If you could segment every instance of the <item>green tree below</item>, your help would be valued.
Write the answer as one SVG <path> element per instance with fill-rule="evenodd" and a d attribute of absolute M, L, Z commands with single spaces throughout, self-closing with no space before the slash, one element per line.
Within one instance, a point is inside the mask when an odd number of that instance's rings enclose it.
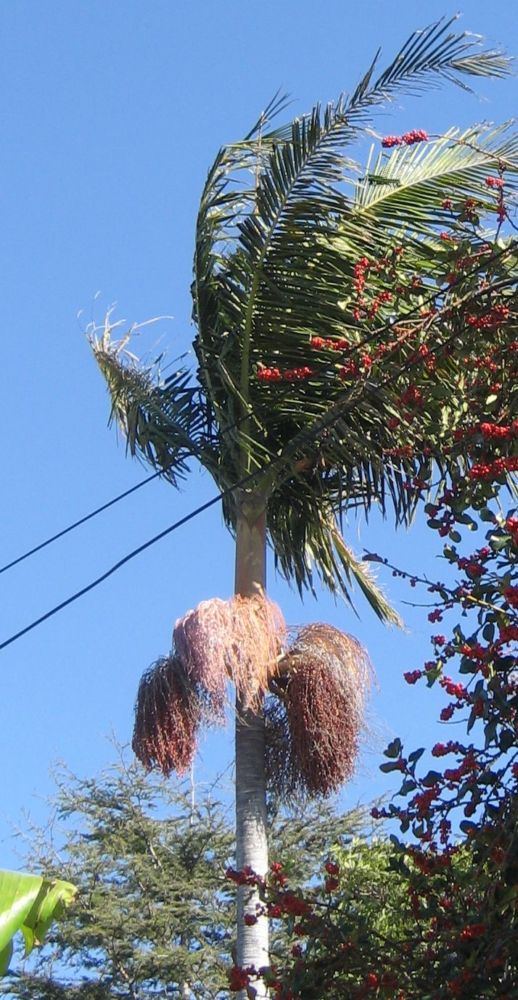
<path fill-rule="evenodd" d="M 234 954 L 235 922 L 234 886 L 224 876 L 234 857 L 234 837 L 228 807 L 206 791 L 202 800 L 195 803 L 188 783 L 181 784 L 146 774 L 121 751 L 118 762 L 98 777 L 82 779 L 63 769 L 58 773 L 52 829 L 31 832 L 30 863 L 52 875 L 56 871 L 79 887 L 77 900 L 50 933 L 46 945 L 31 960 L 16 962 L 17 972 L 2 982 L 0 996 L 23 1000 L 148 1000 L 158 997 L 180 997 L 189 1000 L 211 1000 L 228 996 L 228 970 Z M 331 843 L 344 846 L 364 825 L 365 815 L 361 810 L 338 816 L 329 805 L 321 804 L 289 816 L 272 808 L 272 857 L 282 857 L 299 883 L 306 883 L 321 869 Z M 284 930 L 274 944 L 280 954 L 287 945 Z"/>

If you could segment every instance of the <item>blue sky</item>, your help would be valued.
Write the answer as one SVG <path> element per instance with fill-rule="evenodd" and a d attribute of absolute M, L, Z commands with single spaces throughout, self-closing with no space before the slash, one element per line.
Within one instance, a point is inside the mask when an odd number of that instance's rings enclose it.
<path fill-rule="evenodd" d="M 292 94 L 294 116 L 354 86 L 380 43 L 388 59 L 412 30 L 454 10 L 442 2 L 363 0 L 363 4 L 327 0 L 323 7 L 307 0 L 218 0 L 5 0 L 0 11 L 0 74 L 2 153 L 0 165 L 1 231 L 2 422 L 4 433 L 4 483 L 1 495 L 1 564 L 144 477 L 145 469 L 126 458 L 123 443 L 107 430 L 108 399 L 82 331 L 116 302 L 116 316 L 135 323 L 157 315 L 174 317 L 155 326 L 141 341 L 174 357 L 188 350 L 192 337 L 189 291 L 195 217 L 202 184 L 219 145 L 244 134 L 278 87 Z M 133 703 L 141 671 L 169 648 L 173 620 L 203 599 L 232 593 L 233 547 L 216 507 L 151 549 L 91 593 L 1 653 L 0 737 L 5 765 L 0 806 L 0 867 L 18 865 L 12 831 L 24 810 L 44 823 L 52 762 L 60 758 L 80 774 L 91 775 L 114 757 L 107 736 L 130 739 Z M 214 485 L 195 468 L 180 494 L 161 482 L 151 484 L 62 541 L 0 577 L 0 642 L 90 581 L 132 549 L 214 494 Z M 436 697 L 405 686 L 401 671 L 418 667 L 429 654 L 427 613 L 401 607 L 409 628 L 404 634 L 383 629 L 359 600 L 360 619 L 324 593 L 303 603 L 271 570 L 270 589 L 290 623 L 325 620 L 356 634 L 369 650 L 377 675 L 367 744 L 356 779 L 342 794 L 344 807 L 368 799 L 390 787 L 376 769 L 384 740 L 398 732 L 414 746 L 436 734 Z M 379 122 L 381 132 L 416 127 L 438 132 L 452 124 L 509 119 L 516 110 L 516 80 L 478 84 L 475 97 L 453 87 L 401 103 Z M 347 538 L 356 549 L 373 548 L 411 569 L 437 575 L 434 541 L 418 523 L 406 537 L 375 518 L 370 526 L 351 522 Z M 461 25 L 518 54 L 518 28 L 513 3 L 466 1 Z M 219 732 L 203 740 L 196 774 L 200 782 L 226 766 L 231 756 L 231 736 Z M 408 598 L 408 590 L 391 577 L 379 577 L 395 602 Z"/>

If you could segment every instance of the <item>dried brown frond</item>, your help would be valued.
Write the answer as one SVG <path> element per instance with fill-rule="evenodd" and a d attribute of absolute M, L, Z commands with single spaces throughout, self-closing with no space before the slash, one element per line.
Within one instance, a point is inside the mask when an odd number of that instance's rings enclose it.
<path fill-rule="evenodd" d="M 188 678 L 177 656 L 162 657 L 143 675 L 139 686 L 135 711 L 135 722 L 132 743 L 134 754 L 148 770 L 158 768 L 166 777 L 174 770 L 180 774 L 190 768 L 197 746 L 197 732 L 202 719 L 203 705 L 195 688 Z"/>
<path fill-rule="evenodd" d="M 358 751 L 359 736 L 363 721 L 365 698 L 369 683 L 371 670 L 366 652 L 356 639 L 329 625 L 315 624 L 301 628 L 280 666 L 286 686 L 284 693 L 285 718 L 281 710 L 270 710 L 269 757 L 273 786 L 284 798 L 325 795 L 337 790 L 352 774 Z M 272 766 L 278 769 L 272 774 Z"/>
<path fill-rule="evenodd" d="M 227 601 L 216 599 L 203 602 L 176 622 L 173 638 L 176 651 L 190 680 L 206 692 L 210 713 L 218 719 L 222 717 L 226 700 L 226 686 L 229 678 L 234 682 L 239 697 L 245 709 L 258 703 L 266 690 L 270 676 L 275 673 L 286 629 L 280 609 L 261 594 L 248 598 L 236 596 Z"/>

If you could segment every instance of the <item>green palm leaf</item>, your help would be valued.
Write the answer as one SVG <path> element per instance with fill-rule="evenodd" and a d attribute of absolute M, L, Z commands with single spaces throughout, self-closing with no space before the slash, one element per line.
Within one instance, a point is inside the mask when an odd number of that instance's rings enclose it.
<path fill-rule="evenodd" d="M 394 226 L 394 220 L 404 220 L 405 228 L 415 234 L 422 232 L 430 236 L 430 229 L 448 217 L 441 209 L 441 202 L 453 192 L 458 200 L 474 198 L 481 210 L 494 207 L 494 199 L 490 195 L 484 179 L 501 164 L 506 167 L 506 187 L 509 192 L 516 189 L 518 166 L 518 135 L 510 131 L 508 124 L 496 128 L 481 126 L 461 133 L 456 129 L 451 129 L 443 136 L 422 145 L 396 147 L 389 156 L 381 152 L 376 159 L 368 162 L 365 176 L 357 182 L 354 201 L 349 210 L 357 225 L 358 214 L 372 226 L 378 226 L 380 221 L 389 226 Z"/>
<path fill-rule="evenodd" d="M 484 178 L 494 167 L 504 163 L 512 189 L 518 165 L 518 139 L 510 130 L 483 128 L 449 134 L 422 145 L 372 157 L 363 171 L 349 156 L 349 149 L 371 124 L 374 112 L 402 92 L 413 93 L 450 80 L 462 85 L 468 76 L 504 76 L 510 63 L 499 51 L 481 51 L 477 37 L 453 32 L 449 19 L 412 34 L 390 65 L 376 77 L 377 56 L 352 94 L 321 110 L 319 106 L 287 126 L 273 127 L 272 120 L 286 102 L 277 95 L 244 140 L 221 148 L 209 173 L 197 217 L 192 294 L 199 390 L 182 369 L 163 382 L 152 366 L 139 368 L 114 345 L 93 345 L 112 394 L 112 412 L 122 426 L 130 448 L 175 479 L 186 471 L 189 454 L 197 455 L 223 489 L 257 471 L 254 491 L 267 506 L 267 526 L 279 568 L 301 588 L 312 588 L 315 569 L 327 585 L 347 595 L 354 578 L 381 617 L 390 618 L 390 609 L 336 532 L 336 516 L 353 507 L 393 509 L 397 523 L 411 520 L 419 495 L 412 482 L 429 481 L 433 467 L 445 472 L 444 445 L 463 416 L 463 364 L 460 346 L 463 320 L 479 292 L 466 282 L 465 297 L 447 283 L 449 249 L 438 237 L 446 217 L 442 200 L 476 198 L 482 210 L 495 206 Z M 395 305 L 386 273 L 379 267 L 369 275 L 369 294 L 378 301 L 375 315 L 360 314 L 355 289 L 358 260 L 366 257 L 398 272 L 402 286 L 421 285 L 415 295 L 402 294 Z M 418 422 L 396 429 L 403 396 L 414 382 L 423 398 Z M 413 353 L 431 342 L 438 348 L 433 371 L 415 367 Z M 411 346 L 404 338 L 430 300 L 439 311 L 431 322 L 418 321 L 418 343 Z M 266 383 L 261 372 L 298 372 L 307 368 L 305 378 Z M 510 255 L 491 272 L 491 280 L 513 281 Z M 236 523 L 237 501 L 227 496 L 223 511 L 231 528 Z M 447 461 L 463 468 L 470 455 L 459 447 Z M 398 241 L 405 244 L 404 262 L 396 261 Z M 455 306 L 455 324 L 445 316 Z"/>
<path fill-rule="evenodd" d="M 413 34 L 381 76 L 371 83 L 377 56 L 351 96 L 342 95 L 335 104 L 329 104 L 323 116 L 318 105 L 308 114 L 294 120 L 290 127 L 263 134 L 262 128 L 279 109 L 278 103 L 268 109 L 243 142 L 222 148 L 210 172 L 202 197 L 198 221 L 198 236 L 203 237 L 207 226 L 210 231 L 212 250 L 216 243 L 239 239 L 239 233 L 248 233 L 250 249 L 263 256 L 285 208 L 309 188 L 328 191 L 332 182 L 342 180 L 344 166 L 352 165 L 341 150 L 359 137 L 359 130 L 371 121 L 373 108 L 387 103 L 402 90 L 409 92 L 440 84 L 443 78 L 461 83 L 461 75 L 502 76 L 510 72 L 510 60 L 499 51 L 478 51 L 478 37 L 465 33 L 458 35 L 448 31 L 455 19 L 441 21 Z M 256 182 L 236 192 L 229 189 L 232 183 L 237 184 L 246 166 L 251 167 Z M 203 264 L 205 242 L 202 238 L 198 244 Z M 205 269 L 194 267 L 196 275 L 204 276 Z M 219 262 L 223 263 L 228 253 L 223 252 Z M 195 265 L 199 263 L 197 251 Z"/>
<path fill-rule="evenodd" d="M 295 488 L 291 489 L 289 505 L 278 493 L 272 496 L 269 507 L 269 528 L 274 550 L 277 567 L 286 578 L 294 581 L 300 594 L 307 588 L 316 596 L 314 574 L 315 570 L 322 581 L 333 593 L 341 593 L 354 609 L 351 593 L 354 585 L 358 586 L 368 604 L 379 618 L 387 624 L 402 626 L 401 618 L 388 601 L 363 561 L 358 560 L 344 540 L 336 522 L 332 507 L 313 489 Z"/>

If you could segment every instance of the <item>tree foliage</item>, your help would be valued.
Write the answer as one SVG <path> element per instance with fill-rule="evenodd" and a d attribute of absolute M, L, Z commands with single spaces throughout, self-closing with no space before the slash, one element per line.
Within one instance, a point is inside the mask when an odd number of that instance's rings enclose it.
<path fill-rule="evenodd" d="M 403 1000 L 446 1000 L 450 998 L 516 998 L 518 986 L 517 940 L 518 864 L 518 677 L 516 652 L 518 636 L 518 510 L 502 511 L 504 469 L 499 461 L 502 443 L 518 439 L 518 419 L 484 422 L 474 447 L 483 449 L 483 458 L 466 478 L 454 480 L 428 509 L 430 528 L 446 539 L 442 556 L 456 575 L 452 584 L 431 580 L 382 560 L 392 571 L 429 595 L 428 621 L 442 629 L 431 637 L 433 653 L 422 669 L 405 671 L 407 683 L 441 687 L 446 699 L 439 716 L 446 729 L 445 738 L 428 748 L 406 749 L 397 737 L 386 749 L 382 772 L 401 774 L 401 785 L 388 805 L 372 809 L 374 819 L 399 826 L 399 835 L 378 844 L 360 842 L 348 851 L 332 849 L 326 869 L 308 894 L 282 865 L 272 868 L 265 891 L 265 909 L 290 932 L 292 947 L 268 973 L 277 1000 L 316 1000 L 321 997 L 381 998 Z M 237 970 L 242 982 L 254 983 L 252 970 Z M 483 464 L 483 476 L 472 471 Z M 472 532 L 477 542 L 467 542 Z"/>
<path fill-rule="evenodd" d="M 27 1000 L 150 1000 L 165 996 L 204 1000 L 228 995 L 228 969 L 234 944 L 235 900 L 226 874 L 234 852 L 234 838 L 225 805 L 207 793 L 199 803 L 193 805 L 190 788 L 145 775 L 141 768 L 121 754 L 119 762 L 96 779 L 79 779 L 64 769 L 58 774 L 53 831 L 32 831 L 30 859 L 50 873 L 57 869 L 75 882 L 79 895 L 60 922 L 51 929 L 46 946 L 31 961 L 17 962 L 16 970 L 0 987 L 0 995 Z M 365 824 L 365 813 L 353 812 L 341 817 L 328 807 L 288 817 L 277 811 L 272 800 L 272 850 L 284 858 L 301 881 L 309 880 L 318 870 L 329 842 L 344 843 Z"/>
<path fill-rule="evenodd" d="M 198 372 L 180 370 L 162 379 L 158 367 L 140 363 L 113 339 L 110 323 L 91 343 L 111 394 L 113 416 L 122 427 L 131 453 L 140 455 L 174 483 L 186 472 L 189 454 L 199 459 L 225 493 L 224 510 L 229 526 L 235 527 L 239 501 L 234 485 L 246 478 L 246 488 L 266 506 L 268 535 L 280 570 L 301 589 L 312 588 L 315 569 L 327 586 L 348 596 L 355 579 L 380 617 L 390 620 L 391 612 L 363 566 L 344 543 L 336 520 L 353 507 L 392 509 L 396 523 L 408 523 L 417 502 L 412 477 L 430 481 L 450 463 L 443 447 L 448 428 L 459 419 L 467 402 L 461 377 L 473 345 L 465 341 L 467 316 L 485 309 L 493 286 L 507 279 L 511 256 L 503 254 L 481 261 L 481 238 L 472 228 L 473 209 L 488 218 L 503 207 L 485 178 L 505 179 L 507 204 L 516 187 L 518 140 L 512 129 L 483 127 L 432 136 L 417 128 L 401 137 L 388 137 L 363 165 L 351 159 L 378 109 L 400 96 L 451 81 L 464 85 L 469 76 L 503 76 L 510 63 L 500 52 L 483 50 L 475 36 L 451 31 L 452 21 L 442 21 L 412 35 L 385 69 L 378 73 L 377 57 L 352 93 L 281 126 L 274 125 L 286 102 L 275 98 L 246 137 L 221 149 L 208 174 L 197 217 L 192 295 Z M 453 285 L 449 280 L 449 246 L 440 236 L 452 221 L 445 200 L 463 206 L 455 218 L 454 233 L 472 264 Z M 492 338 L 492 329 L 478 327 L 477 346 Z M 483 291 L 467 278 L 474 272 L 488 283 Z M 466 464 L 470 454 L 459 446 L 454 461 Z M 405 462 L 401 450 L 411 442 L 413 462 Z M 420 398 L 418 421 L 405 419 Z M 434 365 L 418 352 L 424 345 L 433 356 Z"/>
<path fill-rule="evenodd" d="M 181 995 L 181 983 L 192 982 L 196 998 L 212 998 L 222 984 L 231 938 L 232 909 L 222 904 L 220 893 L 221 871 L 232 852 L 232 838 L 221 810 L 208 800 L 192 808 L 188 793 L 161 782 L 147 779 L 139 768 L 123 760 L 98 779 L 79 779 L 64 771 L 58 777 L 58 793 L 55 805 L 57 825 L 52 843 L 42 833 L 34 851 L 49 872 L 58 867 L 75 879 L 79 896 L 61 926 L 52 932 L 49 945 L 41 954 L 33 970 L 10 982 L 9 988 L 13 995 L 41 1000 L 76 997 L 87 1000 Z"/>

